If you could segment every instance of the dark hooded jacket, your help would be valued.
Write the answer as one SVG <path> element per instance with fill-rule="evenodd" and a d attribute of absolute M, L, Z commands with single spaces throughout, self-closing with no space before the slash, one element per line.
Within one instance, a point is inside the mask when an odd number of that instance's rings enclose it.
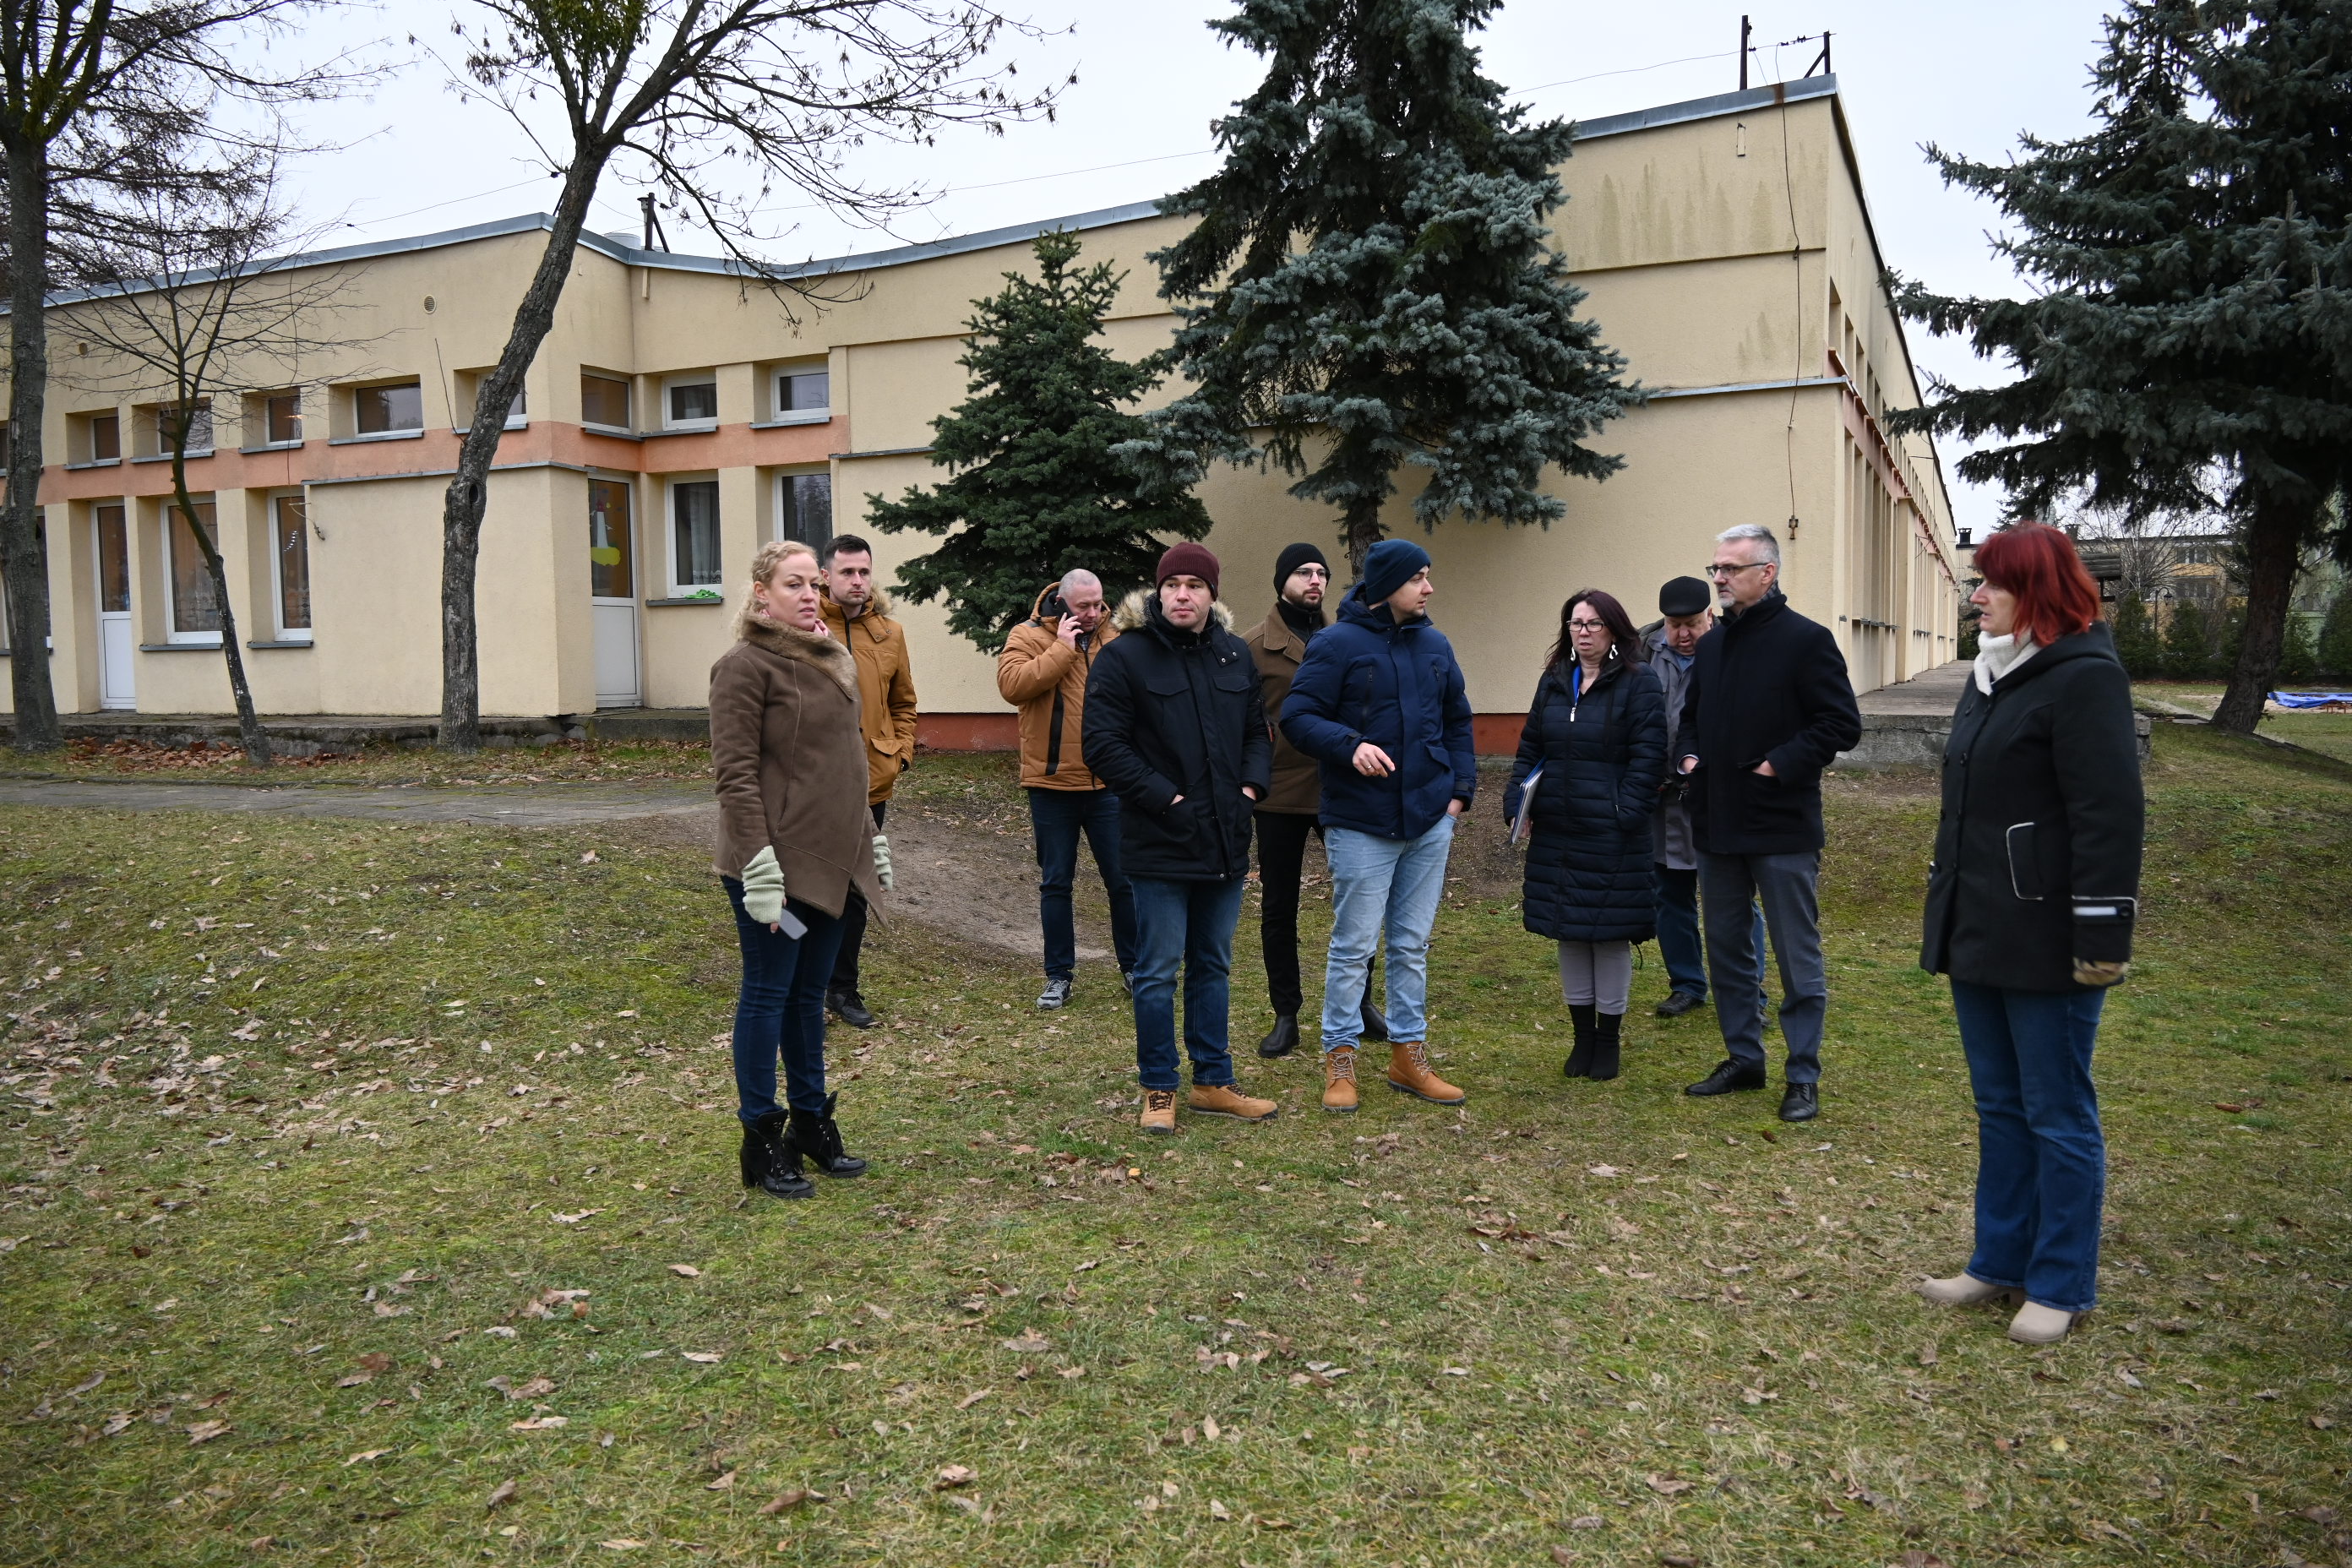
<path fill-rule="evenodd" d="M 1627 662 L 1613 650 L 1593 684 L 1579 691 L 1575 661 L 1549 669 L 1541 679 L 1520 740 L 1505 810 L 1515 816 L 1524 782 L 1538 765 L 1523 895 L 1523 923 L 1528 931 L 1558 941 L 1643 942 L 1654 934 L 1656 895 L 1652 867 L 1651 816 L 1665 765 L 1665 712 L 1659 678 L 1643 664 Z"/>
<path fill-rule="evenodd" d="M 1087 691 L 1083 756 L 1086 767 L 1118 795 L 1122 868 L 1129 876 L 1184 881 L 1231 879 L 1248 873 L 1253 805 L 1243 786 L 1263 798 L 1270 785 L 1272 748 L 1265 720 L 1257 672 L 1221 603 L 1202 632 L 1181 632 L 1164 620 L 1157 594 L 1142 589 L 1125 601 L 1113 617 L 1123 635 L 1097 653 Z"/>
<path fill-rule="evenodd" d="M 2105 623 L 2039 650 L 1995 681 L 1989 696 L 1971 679 L 1955 714 L 1942 764 L 1942 805 L 1926 906 L 1921 966 L 1975 984 L 2037 993 L 2074 993 L 2073 961 L 2123 962 L 2131 957 L 2144 839 L 2144 804 L 2129 683 Z"/>
<path fill-rule="evenodd" d="M 1399 626 L 1386 604 L 1366 605 L 1360 584 L 1342 599 L 1336 624 L 1315 636 L 1294 678 L 1281 714 L 1281 729 L 1295 746 L 1321 764 L 1321 823 L 1394 840 L 1415 840 L 1444 816 L 1451 800 L 1471 804 L 1477 785 L 1470 706 L 1461 668 L 1446 637 L 1423 616 Z M 1381 748 L 1397 766 L 1383 779 L 1363 775 L 1352 764 L 1357 747 L 1367 741 Z"/>

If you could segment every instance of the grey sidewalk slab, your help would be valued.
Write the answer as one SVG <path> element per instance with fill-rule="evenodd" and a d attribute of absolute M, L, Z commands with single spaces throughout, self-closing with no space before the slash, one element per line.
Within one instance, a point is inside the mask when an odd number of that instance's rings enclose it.
<path fill-rule="evenodd" d="M 321 787 L 251 788 L 226 785 L 0 779 L 0 804 L 110 810 L 167 811 L 278 815 L 302 817 L 487 824 L 530 827 L 548 827 L 693 813 L 709 808 L 713 798 L 709 785 L 541 785 L 474 789 Z"/>

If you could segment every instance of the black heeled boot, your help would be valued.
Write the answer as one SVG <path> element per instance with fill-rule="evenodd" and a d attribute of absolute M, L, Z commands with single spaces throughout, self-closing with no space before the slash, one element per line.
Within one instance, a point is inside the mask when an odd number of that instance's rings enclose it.
<path fill-rule="evenodd" d="M 1573 1047 L 1563 1067 L 1564 1076 L 1571 1079 L 1589 1077 L 1596 1047 L 1596 1007 L 1593 1004 L 1571 1005 L 1570 1008 L 1574 1034 Z"/>
<path fill-rule="evenodd" d="M 1360 1010 L 1360 1040 L 1387 1043 L 1390 1039 L 1390 1028 L 1385 1015 L 1370 1000 L 1369 990 Z"/>
<path fill-rule="evenodd" d="M 820 1173 L 835 1178 L 852 1178 L 866 1171 L 867 1162 L 846 1154 L 834 1111 L 839 1094 L 828 1095 L 822 1113 L 809 1113 L 794 1109 L 791 1113 L 790 1140 L 798 1154 L 806 1156 Z"/>
<path fill-rule="evenodd" d="M 1278 1014 L 1273 1027 L 1257 1046 L 1257 1053 L 1264 1058 L 1276 1058 L 1290 1056 L 1301 1038 L 1296 1012 Z"/>
<path fill-rule="evenodd" d="M 813 1196 L 814 1186 L 803 1172 L 800 1152 L 789 1137 L 786 1112 L 774 1110 L 745 1125 L 740 1157 L 742 1185 L 757 1188 L 778 1199 L 796 1199 Z"/>
<path fill-rule="evenodd" d="M 1621 1036 L 1624 1015 L 1596 1014 L 1594 1047 L 1586 1077 L 1596 1081 L 1607 1081 L 1618 1078 L 1621 1068 Z"/>

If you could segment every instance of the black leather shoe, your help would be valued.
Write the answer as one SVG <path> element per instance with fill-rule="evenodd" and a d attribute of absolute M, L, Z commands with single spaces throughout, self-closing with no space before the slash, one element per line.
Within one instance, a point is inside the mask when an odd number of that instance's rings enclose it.
<path fill-rule="evenodd" d="M 865 1159 L 846 1154 L 834 1112 L 838 1098 L 837 1092 L 827 1097 L 822 1112 L 814 1114 L 797 1110 L 791 1110 L 787 1140 L 795 1152 L 794 1168 L 797 1174 L 800 1155 L 805 1155 L 820 1173 L 835 1178 L 852 1178 L 863 1173 L 868 1167 Z"/>
<path fill-rule="evenodd" d="M 745 1126 L 740 1157 L 743 1186 L 756 1187 L 779 1199 L 801 1199 L 814 1196 L 814 1185 L 803 1172 L 800 1154 L 788 1134 L 788 1118 L 784 1111 L 773 1111 Z"/>
<path fill-rule="evenodd" d="M 1564 1076 L 1570 1079 L 1589 1077 L 1596 1044 L 1596 1004 L 1570 1005 L 1573 1042 L 1571 1052 L 1563 1066 Z"/>
<path fill-rule="evenodd" d="M 1737 1091 L 1761 1089 L 1766 1086 L 1766 1076 L 1762 1070 L 1746 1068 L 1733 1059 L 1721 1062 L 1705 1079 L 1685 1088 L 1685 1093 L 1693 1096 L 1713 1096 Z"/>
<path fill-rule="evenodd" d="M 1664 1018 L 1679 1017 L 1706 1005 L 1704 996 L 1676 990 L 1655 1006 L 1654 1016 Z"/>
<path fill-rule="evenodd" d="M 1817 1085 L 1811 1083 L 1787 1085 L 1779 1113 L 1780 1119 L 1791 1123 L 1812 1121 L 1819 1113 Z"/>
<path fill-rule="evenodd" d="M 1366 1041 L 1389 1042 L 1391 1029 L 1384 1015 L 1368 997 L 1362 1005 L 1360 1038 Z"/>
<path fill-rule="evenodd" d="M 865 1005 L 860 995 L 856 992 L 832 993 L 828 996 L 828 1009 L 848 1026 L 863 1030 L 877 1027 L 878 1020 Z"/>
<path fill-rule="evenodd" d="M 1257 1052 L 1262 1058 L 1276 1058 L 1289 1056 L 1299 1043 L 1300 1033 L 1295 1013 L 1277 1015 L 1273 1027 L 1257 1046 Z"/>

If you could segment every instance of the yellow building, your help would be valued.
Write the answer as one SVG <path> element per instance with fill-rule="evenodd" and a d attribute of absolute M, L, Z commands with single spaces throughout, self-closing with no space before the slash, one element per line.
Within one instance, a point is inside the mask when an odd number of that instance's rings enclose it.
<path fill-rule="evenodd" d="M 1550 476 L 1568 513 L 1547 531 L 1450 520 L 1434 533 L 1435 616 L 1460 649 L 1486 745 L 1509 742 L 1569 592 L 1605 586 L 1645 619 L 1661 582 L 1703 565 L 1720 530 L 1752 521 L 1782 532 L 1785 586 L 1799 609 L 1835 628 L 1863 690 L 1951 659 L 1958 608 L 1950 511 L 1931 444 L 1884 431 L 1883 410 L 1916 405 L 1919 392 L 1883 271 L 1834 77 L 1822 77 L 1587 122 L 1568 164 L 1558 237 L 1608 343 L 1625 355 L 1652 401 L 1596 437 L 1628 465 L 1603 485 Z M 1146 203 L 809 266 L 835 302 L 787 314 L 715 260 L 648 250 L 593 233 L 580 241 L 576 271 L 498 451 L 480 556 L 482 708 L 486 715 L 582 715 L 602 707 L 699 707 L 755 545 L 777 535 L 859 531 L 865 496 L 931 481 L 929 422 L 963 398 L 961 323 L 1044 229 L 1085 230 L 1087 255 L 1128 271 L 1108 340 L 1125 357 L 1162 347 L 1173 325 L 1144 257 L 1181 229 Z M 264 714 L 428 715 L 439 709 L 440 506 L 478 377 L 494 362 L 548 227 L 541 215 L 300 258 L 299 268 L 339 268 L 358 346 L 205 411 L 212 446 L 190 468 L 227 563 L 257 702 Z M 78 339 L 71 300 L 53 312 L 46 501 L 56 688 L 65 711 L 226 712 L 231 702 L 194 548 L 167 537 L 156 400 L 120 392 L 98 348 Z M 1221 468 L 1202 487 L 1236 619 L 1248 625 L 1270 606 L 1272 561 L 1288 541 L 1335 539 L 1334 516 L 1287 498 L 1281 475 Z M 948 635 L 937 605 L 904 607 L 931 744 L 1010 743 L 990 658 Z M 881 577 L 925 542 L 878 536 Z M 1387 521 L 1419 536 L 1402 496 Z"/>

